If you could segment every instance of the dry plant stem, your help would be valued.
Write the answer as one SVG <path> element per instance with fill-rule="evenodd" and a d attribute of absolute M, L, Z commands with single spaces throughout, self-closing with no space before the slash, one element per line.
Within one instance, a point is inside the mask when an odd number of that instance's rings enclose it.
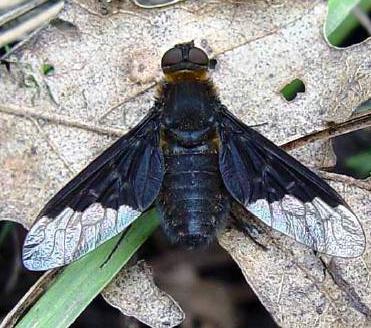
<path fill-rule="evenodd" d="M 340 182 L 350 186 L 355 186 L 368 191 L 371 191 L 371 178 L 364 180 L 359 180 L 348 176 L 324 171 L 320 171 L 319 173 L 321 177 L 327 180 L 336 182 Z"/>
<path fill-rule="evenodd" d="M 325 129 L 318 131 L 312 133 L 286 143 L 280 147 L 287 151 L 305 146 L 307 144 L 320 140 L 325 140 L 357 130 L 369 127 L 371 126 L 371 112 L 367 112 L 367 113 L 353 117 L 346 121 L 341 123 L 335 124 Z"/>
<path fill-rule="evenodd" d="M 98 122 L 104 118 L 110 113 L 118 108 L 124 104 L 130 101 L 136 97 L 141 95 L 155 87 L 157 85 L 156 82 L 153 82 L 149 84 L 149 85 L 133 95 L 115 105 L 111 107 L 105 112 L 100 116 L 98 118 L 96 121 Z"/>
<path fill-rule="evenodd" d="M 17 116 L 29 118 L 40 119 L 48 121 L 54 124 L 60 124 L 69 127 L 73 127 L 89 131 L 95 132 L 99 134 L 115 136 L 122 136 L 126 131 L 107 127 L 101 127 L 94 125 L 86 123 L 63 116 L 40 111 L 32 108 L 14 106 L 14 105 L 7 104 L 5 105 L 0 105 L 0 112 Z"/>
<path fill-rule="evenodd" d="M 55 124 L 59 124 L 70 127 L 74 127 L 89 131 L 95 132 L 99 134 L 121 137 L 126 131 L 109 127 L 102 127 L 91 124 L 81 122 L 64 116 L 42 112 L 32 108 L 20 107 L 8 104 L 5 105 L 0 105 L 0 112 L 4 113 L 28 118 L 41 119 L 48 121 Z M 307 135 L 298 138 L 281 145 L 281 148 L 287 151 L 302 147 L 310 143 L 320 140 L 325 140 L 357 130 L 369 127 L 371 127 L 371 112 L 367 112 L 367 113 L 353 117 L 348 120 L 331 126 L 323 130 L 317 131 Z M 101 116 L 104 117 L 107 113 Z"/>
<path fill-rule="evenodd" d="M 60 269 L 55 269 L 44 273 L 41 277 L 30 289 L 22 298 L 17 304 L 15 308 L 12 309 L 3 320 L 0 325 L 0 328 L 7 328 L 14 327 L 21 317 L 26 313 L 30 306 L 32 306 L 37 300 L 44 292 L 57 275 Z"/>
<path fill-rule="evenodd" d="M 280 33 L 281 30 L 286 27 L 293 24 L 298 21 L 302 19 L 302 17 L 298 17 L 293 20 L 288 22 L 284 25 L 278 28 L 275 28 L 262 34 L 255 37 L 250 38 L 235 46 L 226 49 L 222 49 L 221 51 L 216 52 L 215 56 L 218 56 L 225 53 L 233 51 L 243 46 L 251 43 L 274 34 Z M 307 10 L 309 11 L 313 10 L 318 2 L 319 1 L 313 1 L 313 3 L 309 9 Z"/>

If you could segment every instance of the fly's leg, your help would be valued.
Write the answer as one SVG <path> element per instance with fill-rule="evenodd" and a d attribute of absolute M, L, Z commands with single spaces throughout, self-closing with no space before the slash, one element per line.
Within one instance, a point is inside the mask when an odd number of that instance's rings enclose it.
<path fill-rule="evenodd" d="M 119 246 L 124 238 L 128 230 L 129 229 L 127 229 L 122 232 L 120 237 L 116 244 L 110 253 L 105 260 L 100 266 L 100 268 L 103 268 L 110 260 L 114 254 L 117 250 Z"/>
<path fill-rule="evenodd" d="M 258 230 L 256 226 L 247 222 L 243 221 L 235 216 L 231 210 L 230 214 L 231 220 L 234 226 L 235 227 L 251 240 L 258 246 L 263 250 L 266 251 L 267 247 L 259 242 L 257 239 L 263 232 Z"/>
<path fill-rule="evenodd" d="M 263 123 L 260 123 L 252 125 L 249 125 L 249 127 L 253 128 L 258 127 L 265 126 L 269 124 L 266 122 Z"/>
<path fill-rule="evenodd" d="M 98 1 L 100 4 L 100 13 L 103 15 L 108 15 L 110 10 L 110 4 L 111 6 L 110 2 L 113 0 L 98 0 Z"/>

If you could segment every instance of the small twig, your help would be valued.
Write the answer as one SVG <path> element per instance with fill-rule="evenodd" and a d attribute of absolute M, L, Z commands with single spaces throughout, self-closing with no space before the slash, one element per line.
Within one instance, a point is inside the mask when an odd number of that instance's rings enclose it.
<path fill-rule="evenodd" d="M 94 132 L 101 134 L 113 136 L 122 136 L 126 131 L 108 127 L 101 127 L 91 124 L 86 123 L 59 115 L 42 112 L 36 109 L 23 107 L 19 107 L 8 104 L 6 105 L 0 105 L 0 112 L 23 117 L 31 117 L 37 119 L 43 119 L 54 123 L 77 128 Z M 341 135 L 357 130 L 369 127 L 371 126 L 371 113 L 367 111 L 367 113 L 354 117 L 349 120 L 309 134 L 281 145 L 281 148 L 287 151 L 302 147 L 310 143 L 320 140 L 326 140 Z M 117 107 L 123 103 L 121 103 L 111 108 L 109 111 Z M 106 115 L 107 111 L 102 117 Z"/>
<path fill-rule="evenodd" d="M 217 56 L 233 51 L 253 42 L 263 39 L 272 35 L 277 34 L 285 28 L 303 19 L 304 15 L 296 18 L 292 20 L 281 26 L 280 26 L 260 35 L 247 39 L 241 43 L 215 53 L 215 56 Z M 314 0 L 312 5 L 308 10 L 308 12 L 312 10 L 319 2 Z"/>
<path fill-rule="evenodd" d="M 358 312 L 364 315 L 367 319 L 371 319 L 371 310 L 367 304 L 363 300 L 352 285 L 343 277 L 341 266 L 340 266 L 332 259 L 326 267 L 325 267 L 330 276 L 334 283 L 339 289 L 341 291 L 347 296 L 349 306 L 350 306 Z"/>
<path fill-rule="evenodd" d="M 43 138 L 44 138 L 49 146 L 52 150 L 62 162 L 65 167 L 72 175 L 77 173 L 73 170 L 72 168 L 71 170 L 71 166 L 66 160 L 60 153 L 57 149 L 57 147 L 54 143 L 44 131 L 39 124 L 37 120 L 33 117 L 29 117 L 29 118 Z"/>
<path fill-rule="evenodd" d="M 365 180 L 360 180 L 347 176 L 339 174 L 327 172 L 325 171 L 319 171 L 320 176 L 327 180 L 331 181 L 338 182 L 345 184 L 349 186 L 355 186 L 362 189 L 369 191 L 371 191 L 371 180 L 370 178 Z"/>
<path fill-rule="evenodd" d="M 12 310 L 7 315 L 0 324 L 0 328 L 5 328 L 14 327 L 15 325 L 31 305 L 33 305 L 36 301 L 44 292 L 49 286 L 52 281 L 59 271 L 59 269 L 55 269 L 45 273 L 31 288 L 22 298 Z"/>
<path fill-rule="evenodd" d="M 117 250 L 124 238 L 127 234 L 127 231 L 129 230 L 124 230 L 121 234 L 121 236 L 116 244 L 102 264 L 100 265 L 100 269 L 102 269 L 111 259 L 113 255 Z"/>
<path fill-rule="evenodd" d="M 151 82 L 149 85 L 132 95 L 115 105 L 111 107 L 100 116 L 96 119 L 96 122 L 99 122 L 110 113 L 119 107 L 137 97 L 143 94 L 151 89 L 157 85 L 157 83 L 155 82 Z"/>
<path fill-rule="evenodd" d="M 341 135 L 357 130 L 369 127 L 371 126 L 371 112 L 366 112 L 365 114 L 359 115 L 339 124 L 335 124 L 323 130 L 317 131 L 294 140 L 288 142 L 282 145 L 281 144 L 281 148 L 287 151 L 302 147 L 310 143 L 320 140 L 325 140 Z"/>
<path fill-rule="evenodd" d="M 0 105 L 0 112 L 18 116 L 23 117 L 31 117 L 37 119 L 41 119 L 58 124 L 66 126 L 79 128 L 85 130 L 95 132 L 99 134 L 114 136 L 122 136 L 126 131 L 108 127 L 101 127 L 94 125 L 86 123 L 53 113 L 53 114 L 40 111 L 36 109 L 32 108 L 14 106 L 14 105 L 7 104 L 5 105 Z"/>

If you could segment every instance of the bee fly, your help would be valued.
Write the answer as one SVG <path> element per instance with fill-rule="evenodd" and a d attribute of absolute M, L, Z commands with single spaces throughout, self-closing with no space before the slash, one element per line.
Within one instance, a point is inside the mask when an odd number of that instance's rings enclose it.
<path fill-rule="evenodd" d="M 191 248 L 208 245 L 225 225 L 230 215 L 232 202 L 237 202 L 256 217 L 273 228 L 320 252 L 343 257 L 353 257 L 361 255 L 365 246 L 365 237 L 361 226 L 356 217 L 345 202 L 328 184 L 281 149 L 233 116 L 219 100 L 208 72 L 216 62 L 209 59 L 205 52 L 191 42 L 177 45 L 165 53 L 162 59 L 164 78 L 154 105 L 145 118 L 127 134 L 122 137 L 92 162 L 49 201 L 41 212 L 26 238 L 23 251 L 23 260 L 26 267 L 33 270 L 44 270 L 64 265 L 81 257 L 128 227 L 142 213 L 154 205 L 162 215 L 162 229 L 172 242 Z"/>

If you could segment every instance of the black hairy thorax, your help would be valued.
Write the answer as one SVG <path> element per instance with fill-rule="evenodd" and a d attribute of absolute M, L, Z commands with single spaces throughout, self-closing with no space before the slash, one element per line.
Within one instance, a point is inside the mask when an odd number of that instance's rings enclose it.
<path fill-rule="evenodd" d="M 217 232 L 225 225 L 229 208 L 229 198 L 224 186 L 219 168 L 218 149 L 219 145 L 216 126 L 216 112 L 219 101 L 210 80 L 192 80 L 188 75 L 186 78 L 173 80 L 164 84 L 161 91 L 160 99 L 163 104 L 161 118 L 161 141 L 164 157 L 165 173 L 162 187 L 156 204 L 162 215 L 162 226 L 166 234 L 172 242 L 191 248 L 206 246 L 214 239 Z"/>

